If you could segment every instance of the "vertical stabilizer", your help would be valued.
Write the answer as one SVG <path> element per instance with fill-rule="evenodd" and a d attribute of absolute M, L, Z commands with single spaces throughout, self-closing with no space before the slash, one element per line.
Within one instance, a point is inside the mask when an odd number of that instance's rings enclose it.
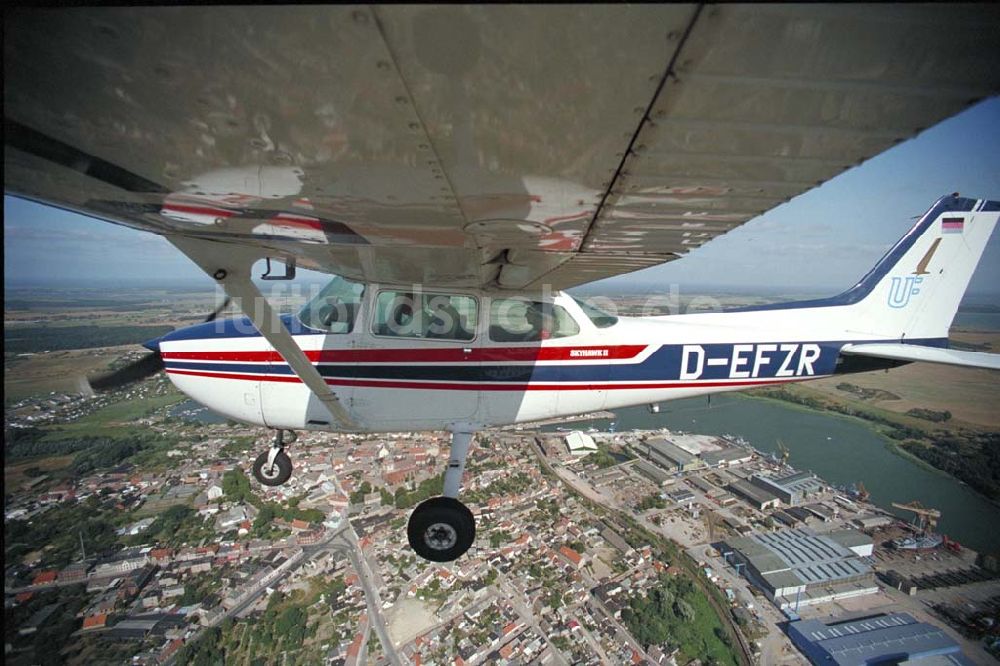
<path fill-rule="evenodd" d="M 844 305 L 851 305 L 852 317 L 850 327 L 858 332 L 904 340 L 945 339 L 965 291 L 1000 216 L 1000 202 L 947 196 L 941 198 L 876 265 L 859 283 L 838 297 Z"/>

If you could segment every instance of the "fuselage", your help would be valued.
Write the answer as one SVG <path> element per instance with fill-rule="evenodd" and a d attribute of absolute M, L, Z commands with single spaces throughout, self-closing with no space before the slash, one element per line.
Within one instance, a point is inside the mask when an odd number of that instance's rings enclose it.
<path fill-rule="evenodd" d="M 485 427 L 526 422 L 708 394 L 825 377 L 838 372 L 840 349 L 847 343 L 890 339 L 882 333 L 847 328 L 842 306 L 643 317 L 600 318 L 584 311 L 574 298 L 557 292 L 544 301 L 572 319 L 557 336 L 518 341 L 497 332 L 495 299 L 509 300 L 509 295 L 468 292 L 459 295 L 472 301 L 463 324 L 462 340 L 390 335 L 377 324 L 377 288 L 369 288 L 359 299 L 349 331 L 332 332 L 311 327 L 295 314 L 282 317 L 295 339 L 363 431 L 430 430 Z M 178 389 L 226 417 L 275 428 L 341 430 L 320 403 L 247 319 L 231 319 L 175 331 L 158 341 L 168 374 Z M 923 340 L 923 344 L 944 344 L 942 340 Z"/>

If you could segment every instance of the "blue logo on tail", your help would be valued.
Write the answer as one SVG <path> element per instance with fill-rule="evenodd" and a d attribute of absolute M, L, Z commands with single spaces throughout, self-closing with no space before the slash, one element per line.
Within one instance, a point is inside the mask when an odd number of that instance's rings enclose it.
<path fill-rule="evenodd" d="M 893 277 L 888 297 L 888 306 L 899 309 L 907 306 L 912 296 L 919 294 L 920 290 L 918 286 L 924 279 L 921 277 L 917 277 L 909 276 L 904 278 L 898 277 Z"/>

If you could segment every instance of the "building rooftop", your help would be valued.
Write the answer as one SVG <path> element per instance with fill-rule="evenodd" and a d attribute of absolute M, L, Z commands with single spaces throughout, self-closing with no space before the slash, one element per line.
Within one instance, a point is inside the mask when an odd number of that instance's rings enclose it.
<path fill-rule="evenodd" d="M 575 453 L 597 451 L 598 447 L 590 435 L 581 431 L 572 431 L 564 438 L 569 451 Z"/>
<path fill-rule="evenodd" d="M 769 479 L 776 484 L 792 492 L 800 492 L 806 494 L 812 493 L 818 491 L 823 485 L 821 480 L 811 472 L 803 471 Z"/>
<path fill-rule="evenodd" d="M 722 447 L 721 442 L 725 442 L 715 436 L 698 434 L 680 434 L 672 433 L 667 439 L 673 445 L 686 451 L 694 456 L 705 453 L 719 451 Z"/>
<path fill-rule="evenodd" d="M 847 547 L 829 536 L 819 535 L 807 528 L 792 528 L 769 533 L 757 532 L 745 537 L 727 540 L 728 545 L 742 554 L 767 582 L 776 588 L 831 583 L 870 573 L 871 569 Z M 788 574 L 794 576 L 795 582 L 787 583 L 793 579 Z"/>
<path fill-rule="evenodd" d="M 713 451 L 706 451 L 701 454 L 701 459 L 710 466 L 714 466 L 724 462 L 730 462 L 752 458 L 752 453 L 747 449 L 740 447 L 726 447 Z"/>
<path fill-rule="evenodd" d="M 882 662 L 928 664 L 935 662 L 924 658 L 946 657 L 949 661 L 935 663 L 972 664 L 962 653 L 958 644 L 940 628 L 927 623 L 918 622 L 908 613 L 891 614 L 825 623 L 818 620 L 804 620 L 793 622 L 788 627 L 789 636 L 814 664 L 850 666 Z"/>
<path fill-rule="evenodd" d="M 661 437 L 655 437 L 646 440 L 645 445 L 653 452 L 679 465 L 685 465 L 697 459 L 697 456 L 666 439 Z"/>
<path fill-rule="evenodd" d="M 868 546 L 873 545 L 873 540 L 868 536 L 856 530 L 850 529 L 842 529 L 829 532 L 825 536 L 830 539 L 847 548 L 852 548 L 862 546 Z"/>
<path fill-rule="evenodd" d="M 761 504 L 779 499 L 775 495 L 746 481 L 741 479 L 736 479 L 727 486 L 735 492 Z"/>

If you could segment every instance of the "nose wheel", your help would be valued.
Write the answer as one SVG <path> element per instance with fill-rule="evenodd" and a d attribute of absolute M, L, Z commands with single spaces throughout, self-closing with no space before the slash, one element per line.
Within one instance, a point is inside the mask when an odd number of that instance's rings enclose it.
<path fill-rule="evenodd" d="M 292 464 L 290 458 L 284 449 L 285 443 L 284 435 L 285 431 L 278 430 L 270 449 L 258 456 L 253 465 L 252 472 L 255 479 L 264 486 L 279 486 L 285 483 L 290 479 L 292 472 Z M 291 431 L 287 431 L 291 436 L 289 443 L 295 440 L 295 434 Z"/>
<path fill-rule="evenodd" d="M 452 436 L 451 449 L 443 486 L 443 496 L 428 499 L 417 506 L 409 518 L 407 533 L 409 544 L 418 555 L 427 560 L 435 562 L 448 562 L 456 560 L 468 551 L 475 539 L 476 530 L 474 517 L 471 511 L 457 499 L 469 447 L 473 436 L 472 432 L 454 432 Z"/>

